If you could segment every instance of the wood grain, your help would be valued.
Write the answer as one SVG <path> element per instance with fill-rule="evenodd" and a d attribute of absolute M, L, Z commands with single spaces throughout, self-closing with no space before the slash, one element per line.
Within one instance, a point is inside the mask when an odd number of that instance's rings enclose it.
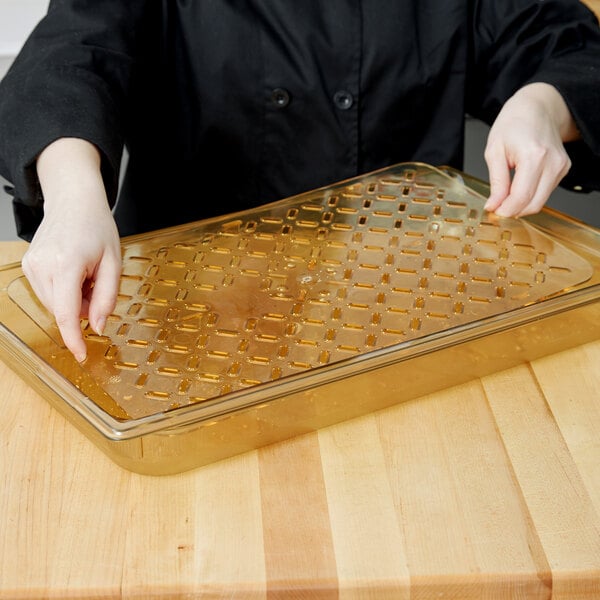
<path fill-rule="evenodd" d="M 348 422 L 345 427 L 332 427 L 320 431 L 318 435 L 338 577 L 341 599 L 370 598 L 375 599 L 408 599 L 410 595 L 410 573 L 403 529 L 394 501 L 386 457 L 379 433 L 379 414 Z"/>
<path fill-rule="evenodd" d="M 338 578 L 330 525 L 328 506 L 317 434 L 309 434 L 296 439 L 293 445 L 279 444 L 259 450 L 260 484 L 263 517 L 269 515 L 268 519 L 263 519 L 263 527 L 268 587 L 268 598 L 273 600 L 295 596 L 327 600 L 337 598 Z"/>
<path fill-rule="evenodd" d="M 194 472 L 160 479 L 132 475 L 130 481 L 130 512 L 126 539 L 122 591 L 124 597 L 149 597 L 154 595 L 170 597 L 175 591 L 183 597 L 260 599 L 265 597 L 266 587 L 264 544 L 263 538 L 257 453 L 251 452 L 232 460 L 225 461 Z"/>
<path fill-rule="evenodd" d="M 153 478 L 128 473 L 112 463 L 1 363 L 0 482 L 0 598 L 184 598 L 485 598 L 597 598 L 600 594 L 600 451 L 597 433 L 600 429 L 600 342 L 595 342 L 343 424 L 177 476 Z"/>
<path fill-rule="evenodd" d="M 597 511 L 582 478 L 576 462 L 570 452 L 540 384 L 530 368 L 524 366 L 487 377 L 484 383 L 496 421 L 531 518 L 552 572 L 553 598 L 583 598 L 600 596 L 600 524 Z M 594 394 L 596 405 L 599 397 L 597 389 Z M 570 418 L 574 418 L 577 413 L 573 410 Z M 581 576 L 574 576 L 577 571 Z"/>

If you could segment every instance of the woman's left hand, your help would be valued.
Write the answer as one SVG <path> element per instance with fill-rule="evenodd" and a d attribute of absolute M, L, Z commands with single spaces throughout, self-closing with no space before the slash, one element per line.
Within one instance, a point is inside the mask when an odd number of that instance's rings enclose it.
<path fill-rule="evenodd" d="M 551 85 L 543 83 L 534 83 L 521 88 L 505 104 L 490 130 L 484 155 L 488 166 L 491 191 L 484 208 L 501 216 L 514 217 L 536 213 L 541 210 L 551 194 L 570 169 L 571 163 L 562 142 L 578 139 L 579 134 L 570 112 L 560 93 Z"/>

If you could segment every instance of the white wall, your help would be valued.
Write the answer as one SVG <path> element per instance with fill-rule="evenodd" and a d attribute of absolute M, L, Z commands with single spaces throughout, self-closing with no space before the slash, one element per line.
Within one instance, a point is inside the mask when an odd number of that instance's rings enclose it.
<path fill-rule="evenodd" d="M 17 54 L 30 32 L 47 11 L 49 0 L 0 0 L 0 56 L 13 56 Z"/>

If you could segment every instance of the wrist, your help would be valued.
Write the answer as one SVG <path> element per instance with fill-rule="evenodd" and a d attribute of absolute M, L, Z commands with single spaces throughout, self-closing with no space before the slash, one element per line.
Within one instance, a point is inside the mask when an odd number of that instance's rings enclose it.
<path fill-rule="evenodd" d="M 563 97 L 557 89 L 550 84 L 542 82 L 536 82 L 527 85 L 517 91 L 513 97 L 520 97 L 530 102 L 536 103 L 539 108 L 545 112 L 548 117 L 554 124 L 563 142 L 568 142 L 580 139 L 580 133 L 569 109 Z"/>
<path fill-rule="evenodd" d="M 46 147 L 37 158 L 36 165 L 37 172 L 44 199 L 44 212 L 52 211 L 56 208 L 61 211 L 65 210 L 72 204 L 77 206 L 98 204 L 108 206 L 100 168 L 101 161 L 99 152 L 94 145 L 84 140 L 76 138 L 60 138 Z"/>

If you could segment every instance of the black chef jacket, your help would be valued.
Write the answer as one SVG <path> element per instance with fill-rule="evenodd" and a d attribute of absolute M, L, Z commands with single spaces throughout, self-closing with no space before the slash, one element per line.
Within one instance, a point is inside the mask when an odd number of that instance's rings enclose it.
<path fill-rule="evenodd" d="M 131 155 L 119 203 L 121 232 L 131 233 L 233 211 L 277 199 L 398 162 L 416 160 L 434 164 L 462 165 L 464 112 L 492 122 L 507 97 L 529 81 L 544 81 L 555 85 L 566 99 L 583 136 L 581 163 L 589 176 L 600 155 L 600 33 L 594 15 L 576 0 L 180 0 L 52 0 L 47 14 L 32 34 L 0 87 L 0 170 L 15 186 L 18 233 L 29 239 L 40 221 L 42 200 L 34 166 L 36 155 L 57 137 L 81 137 L 94 143 L 102 152 L 102 170 L 110 201 L 115 201 L 122 148 L 125 143 Z"/>

